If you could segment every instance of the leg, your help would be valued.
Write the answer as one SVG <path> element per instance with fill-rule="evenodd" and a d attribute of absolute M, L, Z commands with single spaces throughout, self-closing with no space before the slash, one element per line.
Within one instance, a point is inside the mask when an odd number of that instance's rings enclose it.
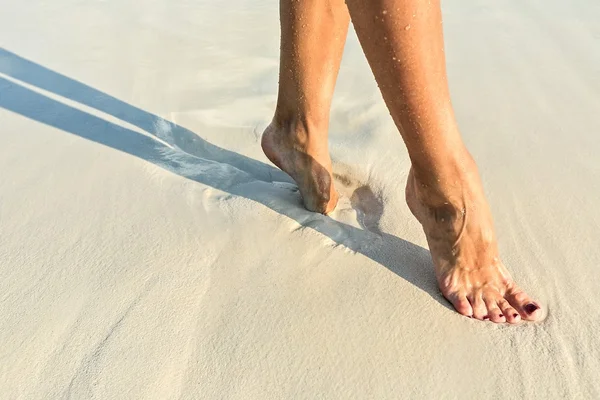
<path fill-rule="evenodd" d="M 298 184 L 305 205 L 309 210 L 324 213 L 332 211 L 336 205 L 338 197 L 333 184 L 327 138 L 331 100 L 340 64 L 349 23 L 349 16 L 347 8 L 343 0 L 280 0 L 281 38 L 279 92 L 275 115 L 272 122 L 263 135 L 262 146 L 265 153 L 272 162 L 291 176 Z"/>
<path fill-rule="evenodd" d="M 406 144 L 412 164 L 407 184 L 406 196 L 410 209 L 423 226 L 434 262 L 436 275 L 441 291 L 460 313 L 480 319 L 490 319 L 495 322 L 517 322 L 521 319 L 536 320 L 542 315 L 539 306 L 517 287 L 499 258 L 491 215 L 481 185 L 476 165 L 463 144 L 453 113 L 446 78 L 441 12 L 439 0 L 424 1 L 420 0 L 346 0 L 358 36 L 390 112 Z"/>

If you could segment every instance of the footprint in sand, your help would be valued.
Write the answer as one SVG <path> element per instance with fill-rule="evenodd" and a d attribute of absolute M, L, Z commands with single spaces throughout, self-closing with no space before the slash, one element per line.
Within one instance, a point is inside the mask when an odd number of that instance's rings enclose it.
<path fill-rule="evenodd" d="M 336 210 L 329 215 L 334 219 L 367 230 L 376 234 L 381 235 L 379 224 L 384 208 L 381 198 L 375 194 L 369 185 L 355 177 L 357 175 L 350 173 L 349 167 L 345 167 L 346 173 L 340 173 L 334 172 L 334 176 L 336 187 L 340 195 L 340 199 Z"/>

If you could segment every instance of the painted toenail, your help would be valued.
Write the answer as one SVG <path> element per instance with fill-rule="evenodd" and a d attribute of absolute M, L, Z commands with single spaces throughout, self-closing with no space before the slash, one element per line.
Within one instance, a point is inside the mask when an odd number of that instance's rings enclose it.
<path fill-rule="evenodd" d="M 485 320 L 489 319 L 489 316 L 487 315 L 483 317 L 483 320 Z"/>
<path fill-rule="evenodd" d="M 502 318 L 505 316 L 503 314 L 499 314 L 498 317 L 498 318 Z"/>
<path fill-rule="evenodd" d="M 512 317 L 517 318 L 518 316 L 518 314 L 516 313 L 512 315 L 514 316 Z"/>
<path fill-rule="evenodd" d="M 536 305 L 532 303 L 530 303 L 525 306 L 525 311 L 529 314 L 531 314 L 536 311 L 539 307 Z"/>

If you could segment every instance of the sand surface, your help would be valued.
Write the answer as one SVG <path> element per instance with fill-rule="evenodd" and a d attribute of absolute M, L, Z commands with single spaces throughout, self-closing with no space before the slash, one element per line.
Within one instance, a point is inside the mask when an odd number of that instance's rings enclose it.
<path fill-rule="evenodd" d="M 0 1 L 0 305 L 0 399 L 600 399 L 600 252 L 597 233 L 600 226 L 600 3 L 594 0 L 444 1 L 444 12 L 450 85 L 461 129 L 482 173 L 496 223 L 503 258 L 521 285 L 548 306 L 543 323 L 504 326 L 470 320 L 456 314 L 437 291 L 423 234 L 404 203 L 403 188 L 409 165 L 407 154 L 387 112 L 354 34 L 350 34 L 332 110 L 330 144 L 338 186 L 344 197 L 331 219 L 305 211 L 293 182 L 268 162 L 258 147 L 261 133 L 271 118 L 276 100 L 279 28 L 276 2 L 263 0 L 199 1 L 146 0 L 142 1 Z"/>

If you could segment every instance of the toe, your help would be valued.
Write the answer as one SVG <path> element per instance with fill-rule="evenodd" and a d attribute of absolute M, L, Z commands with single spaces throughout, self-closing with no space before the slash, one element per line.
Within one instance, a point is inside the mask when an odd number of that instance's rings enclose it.
<path fill-rule="evenodd" d="M 507 322 L 513 324 L 517 323 L 521 321 L 520 315 L 515 308 L 512 307 L 506 299 L 502 298 L 497 302 L 498 306 L 502 311 L 502 312 L 505 317 Z"/>
<path fill-rule="evenodd" d="M 470 303 L 473 310 L 473 317 L 480 320 L 485 320 L 489 319 L 489 315 L 487 313 L 487 308 L 483 299 L 481 295 L 477 294 L 469 298 Z"/>
<path fill-rule="evenodd" d="M 487 314 L 492 322 L 499 323 L 506 322 L 506 318 L 501 310 L 498 305 L 498 300 L 499 296 L 488 296 L 484 297 L 484 301 L 487 308 Z"/>
<path fill-rule="evenodd" d="M 515 287 L 505 295 L 506 300 L 510 303 L 510 305 L 516 309 L 520 315 L 522 319 L 532 321 L 540 320 L 542 317 L 542 311 L 540 305 L 532 299 L 524 292 L 518 288 Z"/>
<path fill-rule="evenodd" d="M 327 215 L 333 211 L 336 207 L 338 203 L 339 199 L 339 195 L 337 191 L 334 190 L 331 195 L 329 201 L 326 206 L 324 214 Z"/>
<path fill-rule="evenodd" d="M 457 295 L 452 296 L 448 296 L 449 301 L 452 303 L 457 312 L 463 315 L 470 317 L 474 314 L 470 303 L 465 296 Z"/>

